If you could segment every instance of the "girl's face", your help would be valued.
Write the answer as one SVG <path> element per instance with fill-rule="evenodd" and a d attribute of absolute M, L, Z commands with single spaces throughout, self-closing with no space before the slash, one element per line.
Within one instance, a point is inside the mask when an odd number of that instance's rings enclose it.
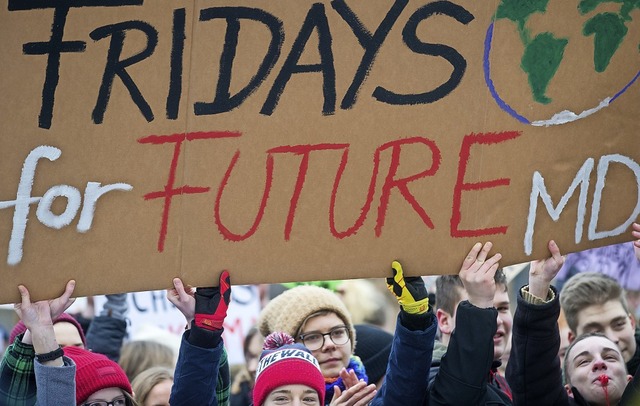
<path fill-rule="evenodd" d="M 324 344 L 319 349 L 311 351 L 318 361 L 322 372 L 325 378 L 337 378 L 341 369 L 348 366 L 349 360 L 352 354 L 351 349 L 351 339 L 348 339 L 345 344 L 340 345 L 336 345 L 332 340 L 328 334 L 337 327 L 344 326 L 344 322 L 334 313 L 327 314 L 314 317 L 308 320 L 302 329 L 301 335 L 307 335 L 310 333 L 315 333 L 324 334 Z"/>
<path fill-rule="evenodd" d="M 110 402 L 117 406 L 124 405 L 126 404 L 126 400 L 125 396 L 123 392 L 120 388 L 116 387 L 110 387 L 95 392 L 82 404 L 85 405 L 93 403 L 91 402 L 103 401 Z"/>
<path fill-rule="evenodd" d="M 170 395 L 173 381 L 169 379 L 165 379 L 154 386 L 149 393 L 146 398 L 144 406 L 169 406 Z"/>
<path fill-rule="evenodd" d="M 317 392 L 310 387 L 302 384 L 292 384 L 278 387 L 269 394 L 263 404 L 263 406 L 320 406 L 320 399 Z"/>
<path fill-rule="evenodd" d="M 253 380 L 255 380 L 255 376 L 260 356 L 262 351 L 263 345 L 264 340 L 260 334 L 254 334 L 247 348 L 247 352 L 245 354 L 245 360 L 247 369 Z"/>

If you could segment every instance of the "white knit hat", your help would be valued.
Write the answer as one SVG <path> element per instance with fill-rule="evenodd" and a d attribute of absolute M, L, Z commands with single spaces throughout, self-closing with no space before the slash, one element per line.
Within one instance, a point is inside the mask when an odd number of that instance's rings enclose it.
<path fill-rule="evenodd" d="M 356 335 L 352 320 L 348 310 L 344 304 L 336 294 L 330 290 L 321 287 L 310 285 L 300 285 L 286 291 L 272 299 L 262 311 L 259 317 L 258 324 L 261 334 L 266 337 L 271 333 L 278 331 L 285 332 L 295 338 L 299 338 L 301 328 L 304 321 L 312 314 L 323 311 L 329 311 L 335 313 L 344 323 L 348 328 L 351 340 L 351 351 L 355 349 Z"/>

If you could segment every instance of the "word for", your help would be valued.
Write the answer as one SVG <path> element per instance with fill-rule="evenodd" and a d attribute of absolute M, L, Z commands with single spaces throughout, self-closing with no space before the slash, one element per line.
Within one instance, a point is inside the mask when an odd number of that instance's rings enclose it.
<path fill-rule="evenodd" d="M 619 154 L 612 154 L 600 157 L 596 173 L 596 184 L 592 202 L 591 213 L 588 230 L 588 240 L 595 240 L 619 235 L 625 232 L 640 214 L 640 165 L 630 158 Z M 563 210 L 573 194 L 580 187 L 576 224 L 574 236 L 576 245 L 582 241 L 584 219 L 586 215 L 587 196 L 591 174 L 593 170 L 595 162 L 593 158 L 588 158 L 579 170 L 568 189 L 555 208 L 547 191 L 544 178 L 538 171 L 534 172 L 532 180 L 532 188 L 530 196 L 530 205 L 524 241 L 524 248 L 527 255 L 532 253 L 534 229 L 538 204 L 538 197 L 542 200 L 549 215 L 554 221 L 558 221 Z M 616 163 L 624 165 L 634 173 L 637 184 L 638 196 L 635 208 L 625 222 L 612 230 L 596 231 L 601 207 L 602 194 L 606 183 L 606 175 L 611 163 Z"/>
<path fill-rule="evenodd" d="M 36 216 L 43 225 L 55 229 L 60 229 L 70 224 L 76 216 L 82 204 L 82 209 L 77 227 L 78 232 L 85 233 L 91 228 L 98 199 L 106 193 L 116 190 L 128 191 L 132 190 L 132 186 L 124 183 L 111 184 L 103 186 L 96 182 L 88 182 L 84 192 L 84 204 L 79 190 L 72 186 L 63 184 L 54 186 L 47 190 L 43 196 L 31 196 L 38 161 L 43 158 L 53 161 L 57 160 L 61 154 L 61 150 L 55 147 L 42 145 L 37 147 L 30 152 L 24 161 L 15 201 L 0 201 L 0 209 L 15 207 L 14 212 L 12 229 L 9 244 L 7 261 L 8 265 L 16 265 L 21 262 L 23 254 L 23 246 L 30 206 L 37 203 Z M 65 210 L 60 214 L 56 214 L 50 209 L 53 203 L 58 197 L 67 199 Z"/>
<path fill-rule="evenodd" d="M 196 101 L 193 107 L 195 115 L 210 115 L 224 113 L 236 108 L 258 89 L 273 69 L 281 54 L 285 36 L 284 24 L 278 17 L 262 9 L 236 6 L 204 8 L 200 11 L 199 22 L 223 21 L 226 25 L 216 87 L 212 101 Z M 288 83 L 295 74 L 321 74 L 323 100 L 322 115 L 335 114 L 337 100 L 336 89 L 336 74 L 333 48 L 334 43 L 324 3 L 312 3 L 260 111 L 264 115 L 272 115 Z M 150 58 L 154 53 L 159 41 L 159 33 L 154 26 L 142 20 L 130 20 L 98 27 L 88 34 L 95 41 L 110 38 L 104 71 L 92 117 L 93 123 L 102 124 L 114 81 L 118 77 L 142 115 L 150 123 L 156 115 L 127 69 Z M 379 86 L 370 94 L 376 101 L 392 105 L 409 105 L 433 103 L 445 97 L 459 85 L 466 71 L 467 61 L 457 50 L 444 44 L 422 42 L 417 33 L 420 24 L 433 16 L 446 16 L 465 26 L 474 20 L 474 16 L 463 7 L 449 1 L 434 1 L 420 7 L 409 16 L 402 30 L 402 39 L 407 48 L 417 54 L 445 59 L 453 68 L 449 78 L 442 84 L 419 93 L 404 94 Z M 23 43 L 23 54 L 28 55 L 45 55 L 47 59 L 38 126 L 48 130 L 52 124 L 56 89 L 60 79 L 61 54 L 86 52 L 87 43 L 82 40 L 63 40 L 68 14 L 72 8 L 141 6 L 144 0 L 77 0 L 71 1 L 9 0 L 9 11 L 21 11 L 48 8 L 55 9 L 49 41 Z M 373 33 L 364 26 L 355 12 L 342 0 L 332 0 L 331 7 L 350 28 L 364 52 L 340 104 L 341 110 L 352 108 L 381 48 L 409 1 L 395 0 Z M 233 94 L 229 93 L 233 72 L 238 70 L 234 62 L 241 36 L 241 26 L 260 23 L 270 35 L 270 42 L 256 72 L 246 85 Z M 183 87 L 183 67 L 186 33 L 186 8 L 173 9 L 169 80 L 165 110 L 167 119 L 177 119 Z M 128 33 L 134 31 L 141 33 L 146 41 L 142 50 L 126 58 L 122 55 Z M 319 62 L 310 64 L 300 64 L 300 58 L 309 46 L 309 40 L 315 31 L 318 40 L 317 51 Z M 250 43 L 250 34 L 241 38 Z M 148 63 L 158 64 L 157 60 Z"/>

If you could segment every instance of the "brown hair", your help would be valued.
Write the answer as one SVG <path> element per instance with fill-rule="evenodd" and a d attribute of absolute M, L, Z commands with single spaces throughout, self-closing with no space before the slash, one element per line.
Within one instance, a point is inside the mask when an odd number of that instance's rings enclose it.
<path fill-rule="evenodd" d="M 172 369 L 164 366 L 155 366 L 147 369 L 139 373 L 133 381 L 132 384 L 132 389 L 137 401 L 139 405 L 144 405 L 152 389 L 158 384 L 166 380 L 174 381 L 174 375 Z"/>
<path fill-rule="evenodd" d="M 441 309 L 453 316 L 457 305 L 461 298 L 461 292 L 464 291 L 464 286 L 459 276 L 457 275 L 442 275 L 437 277 L 436 282 L 436 304 L 437 308 Z M 504 286 L 504 291 L 507 292 L 507 282 L 506 277 L 502 269 L 498 269 L 495 274 L 494 278 L 495 284 Z"/>
<path fill-rule="evenodd" d="M 620 302 L 625 312 L 628 313 L 628 308 L 623 289 L 615 279 L 607 275 L 596 272 L 583 272 L 575 275 L 568 280 L 564 285 L 560 293 L 560 302 L 566 318 L 568 326 L 573 332 L 577 332 L 578 322 L 578 313 L 587 307 L 593 305 L 601 305 L 612 300 L 616 300 Z"/>
<path fill-rule="evenodd" d="M 170 368 L 175 367 L 175 355 L 173 350 L 169 346 L 154 341 L 146 340 L 134 340 L 124 344 L 122 348 L 119 364 L 125 372 L 131 383 L 135 379 L 138 374 L 145 370 L 155 366 L 164 366 Z"/>
<path fill-rule="evenodd" d="M 241 393 L 242 388 L 242 384 L 246 382 L 251 389 L 254 385 L 254 378 L 249 371 L 246 360 L 247 356 L 249 353 L 249 348 L 254 337 L 258 337 L 262 338 L 258 329 L 254 324 L 248 331 L 244 339 L 243 346 L 243 352 L 245 359 L 245 363 L 241 364 L 237 372 L 234 374 L 231 385 L 230 393 L 234 395 Z M 258 354 L 258 360 L 260 355 Z"/>

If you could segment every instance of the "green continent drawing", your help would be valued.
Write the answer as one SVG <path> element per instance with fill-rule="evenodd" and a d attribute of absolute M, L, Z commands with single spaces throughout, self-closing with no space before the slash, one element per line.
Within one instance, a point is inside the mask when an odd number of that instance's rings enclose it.
<path fill-rule="evenodd" d="M 552 33 L 545 32 L 538 35 L 525 46 L 525 50 L 521 62 L 521 68 L 527 73 L 529 82 L 533 95 L 535 101 L 546 104 L 551 102 L 550 98 L 546 96 L 546 90 L 549 83 L 554 76 L 563 58 L 564 50 L 569 40 L 556 38 Z"/>
<path fill-rule="evenodd" d="M 606 3 L 616 3 L 621 4 L 619 13 L 605 12 L 597 14 L 589 19 L 583 26 L 583 35 L 587 36 L 594 35 L 594 69 L 598 72 L 604 72 L 608 66 L 610 61 L 622 43 L 628 31 L 626 24 L 632 21 L 631 12 L 635 9 L 640 9 L 640 0 L 580 0 L 578 7 L 579 12 L 583 15 L 590 13 L 596 10 L 599 5 Z"/>
<path fill-rule="evenodd" d="M 551 98 L 546 94 L 548 86 L 555 75 L 563 59 L 565 49 L 569 42 L 568 38 L 560 38 L 549 32 L 544 32 L 537 34 L 533 38 L 527 25 L 530 16 L 535 13 L 545 13 L 549 0 L 502 0 L 497 9 L 495 19 L 506 19 L 515 23 L 522 43 L 524 47 L 524 53 L 521 59 L 521 68 L 527 74 L 529 84 L 534 100 L 539 103 L 546 104 L 551 103 Z M 583 15 L 594 12 L 602 3 L 617 3 L 621 4 L 619 13 L 607 12 L 598 13 L 591 17 L 583 24 L 582 36 L 593 36 L 594 46 L 593 56 L 594 70 L 599 73 L 604 72 L 623 41 L 628 31 L 626 24 L 632 20 L 631 13 L 634 9 L 640 9 L 640 0 L 580 0 L 577 9 Z"/>
<path fill-rule="evenodd" d="M 549 0 L 531 0 L 527 1 L 517 0 L 503 0 L 496 11 L 496 19 L 504 18 L 516 22 L 521 41 L 524 46 L 524 53 L 521 60 L 521 67 L 527 75 L 534 100 L 539 103 L 547 104 L 551 102 L 551 98 L 546 95 L 547 87 L 557 71 L 563 57 L 565 48 L 568 43 L 567 39 L 555 37 L 553 33 L 545 32 L 538 34 L 532 39 L 530 32 L 526 25 L 529 18 L 532 14 L 545 12 Z"/>

